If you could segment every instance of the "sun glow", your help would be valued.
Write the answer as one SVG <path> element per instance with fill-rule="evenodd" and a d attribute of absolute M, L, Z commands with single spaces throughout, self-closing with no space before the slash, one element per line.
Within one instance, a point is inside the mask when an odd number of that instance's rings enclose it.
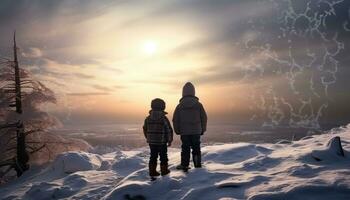
<path fill-rule="evenodd" d="M 146 53 L 148 55 L 154 55 L 156 52 L 158 47 L 156 43 L 153 41 L 148 41 L 143 44 L 143 49 L 144 53 Z"/>

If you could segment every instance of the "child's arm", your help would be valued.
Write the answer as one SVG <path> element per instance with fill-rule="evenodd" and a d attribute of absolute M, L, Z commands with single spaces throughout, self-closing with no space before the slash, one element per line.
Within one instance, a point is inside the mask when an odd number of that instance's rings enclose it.
<path fill-rule="evenodd" d="M 168 144 L 171 144 L 173 140 L 173 130 L 169 121 L 167 117 L 165 115 L 165 121 L 164 125 L 165 123 L 165 128 L 168 138 Z"/>
<path fill-rule="evenodd" d="M 175 133 L 178 135 L 180 134 L 180 122 L 178 110 L 179 110 L 178 106 L 177 106 L 174 112 L 173 117 L 173 124 Z"/>
<path fill-rule="evenodd" d="M 201 122 L 202 134 L 206 131 L 207 127 L 207 115 L 205 110 L 202 104 L 200 104 L 200 114 Z"/>
<path fill-rule="evenodd" d="M 144 135 L 147 140 L 147 128 L 148 130 L 147 125 L 147 117 L 144 121 L 143 130 Z"/>

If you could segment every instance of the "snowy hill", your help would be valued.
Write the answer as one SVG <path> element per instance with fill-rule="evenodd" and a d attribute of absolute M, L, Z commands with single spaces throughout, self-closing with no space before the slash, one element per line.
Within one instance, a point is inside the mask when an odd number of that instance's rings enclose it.
<path fill-rule="evenodd" d="M 285 141 L 278 144 L 252 144 L 246 143 L 224 144 L 202 147 L 204 169 L 191 169 L 187 174 L 175 170 L 175 166 L 180 162 L 180 150 L 175 148 L 169 149 L 169 155 L 171 174 L 153 181 L 149 180 L 147 167 L 148 157 L 148 148 L 131 151 L 116 151 L 111 153 L 103 154 L 80 152 L 69 152 L 61 155 L 51 164 L 45 167 L 33 169 L 17 180 L 9 184 L 0 187 L 0 198 L 9 200 L 14 199 L 103 199 L 107 200 L 138 199 L 203 199 L 248 199 L 252 200 L 295 199 L 332 199 L 341 200 L 350 199 L 350 126 L 334 130 L 326 134 L 308 137 L 301 140 L 289 143 Z M 340 151 L 336 140 L 327 145 L 330 140 L 336 136 L 340 137 L 345 152 Z"/>

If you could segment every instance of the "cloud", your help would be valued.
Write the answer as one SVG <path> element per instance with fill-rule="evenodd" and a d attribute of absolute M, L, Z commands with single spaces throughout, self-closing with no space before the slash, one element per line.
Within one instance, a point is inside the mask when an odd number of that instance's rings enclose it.
<path fill-rule="evenodd" d="M 123 70 L 122 70 L 118 68 L 111 67 L 102 65 L 101 68 L 107 70 L 115 72 L 119 74 L 123 73 Z"/>
<path fill-rule="evenodd" d="M 106 92 L 80 92 L 82 93 L 78 92 L 76 93 L 67 93 L 67 95 L 72 96 L 95 96 L 106 95 L 110 95 L 110 93 Z"/>
<path fill-rule="evenodd" d="M 82 73 L 78 72 L 75 72 L 74 75 L 79 78 L 86 79 L 91 79 L 95 78 L 95 76 Z"/>
<path fill-rule="evenodd" d="M 245 78 L 245 74 L 244 70 L 236 66 L 228 66 L 224 67 L 218 66 L 213 67 L 214 66 L 207 68 L 207 72 L 200 74 L 198 74 L 192 77 L 191 80 L 199 84 L 204 84 L 208 85 L 215 84 L 226 84 L 230 82 L 234 82 L 241 81 Z M 218 68 L 222 70 L 217 70 Z"/>
<path fill-rule="evenodd" d="M 23 52 L 22 51 L 22 56 L 26 58 L 39 58 L 43 56 L 43 55 L 42 51 L 38 48 L 32 47 L 33 48 L 29 48 L 27 51 Z"/>
<path fill-rule="evenodd" d="M 118 89 L 125 89 L 127 87 L 120 85 L 114 85 L 113 88 Z"/>
<path fill-rule="evenodd" d="M 112 89 L 108 87 L 100 85 L 94 84 L 96 85 L 92 85 L 92 87 L 98 90 L 103 91 L 107 91 L 105 92 L 112 91 Z"/>

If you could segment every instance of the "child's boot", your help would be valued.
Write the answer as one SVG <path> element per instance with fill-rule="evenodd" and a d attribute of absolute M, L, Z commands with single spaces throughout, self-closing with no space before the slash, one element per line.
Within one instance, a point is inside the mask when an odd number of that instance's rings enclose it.
<path fill-rule="evenodd" d="M 176 166 L 177 171 L 178 170 L 181 170 L 185 172 L 189 172 L 187 171 L 191 168 L 188 166 L 184 166 L 180 164 L 181 165 Z"/>
<path fill-rule="evenodd" d="M 158 164 L 149 163 L 149 176 L 154 177 L 155 176 L 159 176 L 160 174 L 156 171 L 157 165 Z"/>
<path fill-rule="evenodd" d="M 193 159 L 194 167 L 197 168 L 201 168 L 202 167 L 201 160 L 201 155 L 193 155 Z"/>
<path fill-rule="evenodd" d="M 162 165 L 161 166 L 161 174 L 162 176 L 166 175 L 170 173 L 170 170 L 168 168 L 168 164 L 164 164 Z"/>

